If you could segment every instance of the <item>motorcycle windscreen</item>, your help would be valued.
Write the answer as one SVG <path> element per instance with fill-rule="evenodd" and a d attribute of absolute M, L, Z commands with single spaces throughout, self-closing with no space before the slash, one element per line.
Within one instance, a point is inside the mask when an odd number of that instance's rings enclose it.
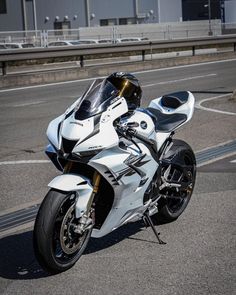
<path fill-rule="evenodd" d="M 119 92 L 115 86 L 112 83 L 105 79 L 106 80 L 104 80 L 99 79 L 94 81 L 87 91 L 85 92 L 75 113 L 75 119 L 80 120 L 84 120 L 91 117 L 96 115 L 105 111 L 111 103 L 113 99 L 117 96 Z"/>

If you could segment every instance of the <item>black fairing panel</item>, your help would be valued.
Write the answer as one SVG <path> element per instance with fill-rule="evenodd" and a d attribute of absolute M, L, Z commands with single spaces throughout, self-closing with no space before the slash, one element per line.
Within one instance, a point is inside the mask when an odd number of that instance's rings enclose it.
<path fill-rule="evenodd" d="M 55 166 L 59 171 L 63 171 L 63 169 L 60 163 L 59 164 L 57 153 L 54 147 L 50 144 L 46 147 L 45 154 L 46 152 L 46 154 Z"/>
<path fill-rule="evenodd" d="M 164 163 L 169 164 L 179 165 L 182 166 L 183 164 L 183 163 L 178 155 L 184 152 L 190 154 L 192 158 L 192 162 L 195 166 L 196 164 L 196 159 L 193 152 L 191 147 L 185 142 L 181 140 L 175 139 L 173 139 L 173 144 L 166 154 L 164 155 L 163 160 Z"/>
<path fill-rule="evenodd" d="M 78 141 L 79 140 L 69 140 L 63 137 L 62 138 L 62 148 L 64 153 L 71 153 L 73 149 Z"/>

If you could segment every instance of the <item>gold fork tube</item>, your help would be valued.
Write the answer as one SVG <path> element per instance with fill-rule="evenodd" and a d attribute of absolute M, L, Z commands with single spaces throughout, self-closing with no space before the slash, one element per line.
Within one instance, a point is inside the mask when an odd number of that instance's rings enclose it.
<path fill-rule="evenodd" d="M 98 192 L 99 186 L 101 179 L 101 175 L 96 171 L 95 170 L 93 177 L 93 192 L 92 192 L 87 204 L 86 215 L 86 216 L 90 216 L 89 215 L 93 201 L 95 194 Z"/>

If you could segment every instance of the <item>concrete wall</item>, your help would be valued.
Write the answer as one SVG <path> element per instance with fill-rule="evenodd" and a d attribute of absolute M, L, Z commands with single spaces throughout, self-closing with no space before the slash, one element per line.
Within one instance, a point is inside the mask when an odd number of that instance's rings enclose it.
<path fill-rule="evenodd" d="M 119 18 L 135 18 L 137 13 L 138 18 L 137 23 L 155 23 L 159 21 L 159 16 L 161 16 L 160 21 L 162 22 L 179 21 L 181 14 L 181 0 L 99 0 L 35 0 L 37 25 L 36 27 L 34 26 L 33 7 L 33 0 L 11 0 L 7 0 L 7 14 L 0 14 L 0 31 L 20 31 L 25 29 L 23 18 L 23 14 L 22 3 L 25 1 L 26 10 L 27 26 L 27 30 L 35 30 L 37 26 L 37 30 L 50 30 L 54 29 L 54 22 L 57 15 L 59 18 L 59 22 L 63 21 L 65 16 L 68 16 L 68 20 L 72 29 L 74 29 L 87 26 L 88 24 L 92 26 L 100 26 L 100 19 L 117 19 L 117 25 Z M 95 17 L 91 19 L 91 14 L 95 14 Z M 87 15 L 87 6 L 89 8 L 89 12 Z"/>
<path fill-rule="evenodd" d="M 54 24 L 56 16 L 60 17 L 59 18 L 59 22 L 63 21 L 65 16 L 68 16 L 68 22 L 69 20 L 72 28 L 78 28 L 85 25 L 86 21 L 85 16 L 85 8 L 84 1 L 72 0 L 68 0 L 64 1 L 60 0 L 36 0 L 37 21 L 38 25 L 38 29 L 42 30 L 45 29 L 54 29 Z M 47 16 L 49 19 L 47 22 L 45 19 Z"/>
<path fill-rule="evenodd" d="M 160 22 L 176 22 L 182 20 L 182 0 L 159 0 L 160 6 L 160 14 L 159 12 L 160 18 Z"/>
<path fill-rule="evenodd" d="M 106 0 L 100 1 L 94 0 L 90 0 L 90 14 L 94 12 L 95 16 L 94 20 L 91 20 L 91 25 L 99 25 L 100 23 L 100 19 L 108 19 L 117 18 L 117 19 L 122 17 L 125 18 L 133 18 L 135 17 L 134 12 L 134 1 L 132 0 L 118 0 L 120 1 L 114 0 Z"/>
<path fill-rule="evenodd" d="M 151 0 L 147 1 L 143 0 L 139 0 L 138 3 L 138 10 L 139 14 L 148 14 L 149 12 L 149 18 L 145 20 L 149 23 L 154 23 L 159 22 L 158 13 L 158 0 Z M 150 12 L 151 10 L 153 11 L 153 15 L 151 15 Z"/>
<path fill-rule="evenodd" d="M 225 1 L 225 22 L 228 23 L 236 23 L 236 0 L 232 0 L 228 1 Z"/>
<path fill-rule="evenodd" d="M 7 4 L 6 2 L 7 8 L 7 13 L 5 14 L 0 14 L 0 31 L 18 31 L 23 30 L 24 27 L 23 22 L 23 18 L 22 9 L 21 0 L 7 0 Z"/>

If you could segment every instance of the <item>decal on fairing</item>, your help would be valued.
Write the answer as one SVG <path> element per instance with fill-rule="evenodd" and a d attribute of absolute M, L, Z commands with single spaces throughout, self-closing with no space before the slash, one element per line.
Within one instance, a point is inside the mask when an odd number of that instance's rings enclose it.
<path fill-rule="evenodd" d="M 138 167 L 141 167 L 150 161 L 150 160 L 143 161 L 143 160 L 146 156 L 146 154 L 145 154 L 141 156 L 135 156 L 131 155 L 124 163 L 129 167 L 122 170 L 118 172 L 117 181 L 119 181 L 123 176 L 128 177 L 133 175 L 136 173 L 141 176 L 142 180 L 144 180 L 146 181 L 141 181 L 142 184 L 145 184 L 147 180 L 148 179 L 145 179 L 146 173 L 145 173 Z"/>

